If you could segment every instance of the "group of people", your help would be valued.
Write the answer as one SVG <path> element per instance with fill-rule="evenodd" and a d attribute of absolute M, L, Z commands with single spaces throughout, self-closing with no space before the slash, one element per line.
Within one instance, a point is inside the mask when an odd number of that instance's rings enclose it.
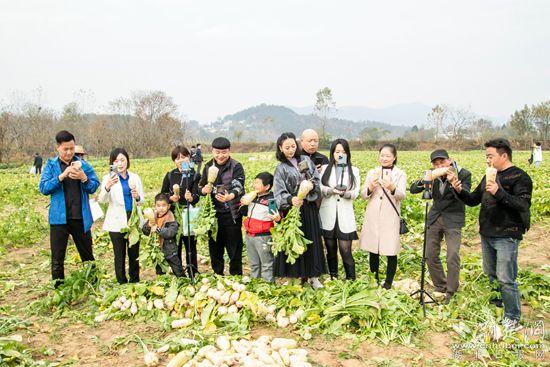
<path fill-rule="evenodd" d="M 429 190 L 434 201 L 427 218 L 426 254 L 428 267 L 435 289 L 446 294 L 448 302 L 459 289 L 461 229 L 465 222 L 465 205 L 481 205 L 480 220 L 484 271 L 499 288 L 502 298 L 490 301 L 498 306 L 504 305 L 506 324 L 511 327 L 518 326 L 520 315 L 519 293 L 517 283 L 517 252 L 522 236 L 529 227 L 529 212 L 532 184 L 528 174 L 512 164 L 512 149 L 505 138 L 486 142 L 486 163 L 497 170 L 496 179 L 490 181 L 484 177 L 475 190 L 471 191 L 471 174 L 441 149 L 435 150 L 430 157 L 433 168 L 444 174 L 417 180 L 407 189 L 407 175 L 397 166 L 397 148 L 389 143 L 379 148 L 378 165 L 367 172 L 362 183 L 360 170 L 353 164 L 349 143 L 344 139 L 333 140 L 328 158 L 318 151 L 319 139 L 316 131 L 307 129 L 298 140 L 293 133 L 284 133 L 277 139 L 275 156 L 279 162 L 274 172 L 261 172 L 254 178 L 253 188 L 257 195 L 247 203 L 241 201 L 245 192 L 245 172 L 242 164 L 231 157 L 231 142 L 222 136 L 212 140 L 212 159 L 206 162 L 201 173 L 202 155 L 200 147 L 191 150 L 177 145 L 170 154 L 176 168 L 166 173 L 155 201 L 156 221 L 146 220 L 142 227 L 145 234 L 156 232 L 166 260 L 176 276 L 198 272 L 196 240 L 192 232 L 177 236 L 179 224 L 174 217 L 174 205 L 195 206 L 202 196 L 211 195 L 216 213 L 217 235 L 209 237 L 209 251 L 212 269 L 217 274 L 224 275 L 224 253 L 228 254 L 230 275 L 243 275 L 242 254 L 245 243 L 251 275 L 272 282 L 276 278 L 298 278 L 316 288 L 323 287 L 319 277 L 327 273 L 333 278 L 338 278 L 338 251 L 342 259 L 346 279 L 355 280 L 356 272 L 351 243 L 358 239 L 360 248 L 369 252 L 370 270 L 378 281 L 380 255 L 388 258 L 383 288 L 390 289 L 397 269 L 397 257 L 401 247 L 400 234 L 403 225 L 399 207 L 408 192 L 415 194 Z M 64 278 L 63 266 L 68 236 L 72 235 L 82 261 L 94 260 L 90 228 L 93 224 L 87 196 L 99 190 L 99 201 L 109 204 L 102 229 L 108 231 L 113 244 L 116 278 L 119 283 L 139 282 L 139 243 L 130 247 L 123 233 L 134 205 L 140 206 L 144 201 L 143 185 L 138 175 L 130 171 L 130 157 L 123 148 L 114 149 L 109 157 L 110 171 L 100 183 L 92 167 L 74 154 L 75 137 L 66 130 L 56 134 L 58 156 L 47 161 L 40 182 L 40 192 L 52 196 L 49 216 L 53 278 L 58 286 Z M 304 253 L 291 264 L 284 253 L 273 254 L 271 250 L 271 228 L 281 221 L 292 207 L 299 209 L 304 237 L 310 242 Z M 360 195 L 367 203 L 361 233 L 357 232 L 353 203 Z M 439 259 L 442 238 L 447 243 L 447 276 Z M 297 194 L 303 180 L 311 181 L 313 187 L 303 199 Z M 207 177 L 212 165 L 218 169 L 214 183 Z M 129 280 L 125 268 L 126 256 L 129 262 Z M 186 248 L 186 259 L 182 258 L 182 248 Z M 243 240 L 242 227 L 246 232 Z"/>

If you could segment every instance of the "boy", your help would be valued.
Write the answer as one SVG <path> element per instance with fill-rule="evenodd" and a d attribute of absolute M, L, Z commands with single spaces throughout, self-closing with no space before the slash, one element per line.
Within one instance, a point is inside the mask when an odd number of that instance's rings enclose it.
<path fill-rule="evenodd" d="M 271 191 L 274 179 L 273 175 L 267 172 L 262 172 L 257 175 L 253 184 L 253 188 L 257 193 L 257 197 L 247 206 L 241 206 L 241 210 L 247 217 L 244 222 L 244 226 L 246 231 L 246 244 L 251 274 L 252 278 L 258 278 L 262 277 L 265 281 L 274 282 L 274 276 L 273 269 L 274 257 L 271 250 L 271 236 L 270 229 L 274 226 L 274 222 L 279 222 L 281 218 L 278 211 L 274 212 L 269 207 L 269 201 L 275 198 Z"/>
<path fill-rule="evenodd" d="M 160 193 L 155 196 L 155 203 L 156 223 L 151 223 L 148 221 L 144 224 L 142 230 L 145 235 L 149 235 L 153 232 L 157 233 L 159 237 L 159 244 L 167 262 L 171 268 L 173 273 L 178 277 L 183 277 L 183 270 L 182 263 L 178 255 L 178 247 L 176 241 L 176 237 L 178 228 L 178 224 L 173 214 L 170 210 L 170 202 L 169 198 L 166 194 Z M 158 265 L 156 269 L 157 274 L 164 274 Z"/>

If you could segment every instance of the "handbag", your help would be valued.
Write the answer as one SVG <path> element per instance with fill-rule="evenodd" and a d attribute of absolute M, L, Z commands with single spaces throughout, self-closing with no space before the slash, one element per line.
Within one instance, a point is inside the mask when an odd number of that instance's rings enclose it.
<path fill-rule="evenodd" d="M 194 236 L 195 234 L 196 221 L 199 215 L 201 209 L 190 206 L 189 209 L 189 213 L 190 225 L 189 225 L 191 232 L 191 236 Z M 182 211 L 182 232 L 183 236 L 188 236 L 187 212 L 187 210 L 186 206 Z"/>
<path fill-rule="evenodd" d="M 386 191 L 383 187 L 382 190 L 389 201 L 391 205 L 400 219 L 400 225 L 399 234 L 405 234 L 409 232 L 408 226 L 407 225 L 404 219 L 400 216 L 399 212 L 386 192 Z"/>
<path fill-rule="evenodd" d="M 94 199 L 89 199 L 89 203 L 93 221 L 94 222 L 103 217 L 103 211 L 99 203 Z"/>

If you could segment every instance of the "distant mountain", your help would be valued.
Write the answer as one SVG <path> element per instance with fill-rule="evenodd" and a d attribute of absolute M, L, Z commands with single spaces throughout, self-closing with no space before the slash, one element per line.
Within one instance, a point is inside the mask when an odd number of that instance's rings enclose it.
<path fill-rule="evenodd" d="M 311 128 L 321 131 L 321 121 L 318 116 L 311 114 L 300 114 L 290 108 L 283 106 L 262 104 L 243 110 L 207 125 L 203 126 L 211 135 L 223 135 L 235 140 L 263 142 L 274 141 L 283 132 L 289 131 L 299 135 L 304 129 Z M 387 138 L 396 138 L 401 136 L 410 129 L 405 126 L 395 126 L 375 121 L 362 121 L 358 122 L 340 118 L 331 118 L 326 125 L 326 132 L 333 137 L 341 137 L 349 139 L 355 139 L 360 137 L 363 129 L 370 127 L 388 131 Z"/>
<path fill-rule="evenodd" d="M 404 103 L 390 106 L 383 108 L 372 108 L 364 106 L 343 106 L 333 110 L 331 115 L 337 118 L 346 119 L 354 121 L 378 121 L 392 125 L 398 125 L 411 127 L 415 125 L 420 126 L 426 123 L 427 116 L 431 111 L 431 107 L 421 103 Z M 481 114 L 477 117 L 489 119 L 497 124 L 503 124 L 508 120 L 508 116 L 490 116 Z M 314 106 L 306 106 L 304 107 L 289 107 L 295 112 L 301 114 L 311 114 L 314 110 Z"/>
<path fill-rule="evenodd" d="M 431 107 L 420 103 L 406 103 L 404 104 L 398 104 L 383 108 L 373 108 L 362 106 L 346 106 L 338 107 L 333 113 L 334 117 L 356 121 L 378 121 L 393 125 L 411 126 L 425 124 L 427 114 L 431 111 Z M 313 106 L 307 106 L 305 107 L 289 107 L 294 111 L 301 114 L 311 114 L 313 111 Z"/>

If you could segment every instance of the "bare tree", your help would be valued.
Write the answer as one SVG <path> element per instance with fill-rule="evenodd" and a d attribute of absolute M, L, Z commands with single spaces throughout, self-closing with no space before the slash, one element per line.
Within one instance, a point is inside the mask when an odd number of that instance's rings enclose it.
<path fill-rule="evenodd" d="M 434 141 L 437 142 L 440 137 L 440 135 L 443 131 L 443 127 L 447 117 L 447 112 L 445 106 L 438 104 L 432 108 L 431 112 L 427 116 L 427 121 L 426 123 L 428 127 L 433 128 L 435 132 L 434 137 Z"/>
<path fill-rule="evenodd" d="M 448 113 L 449 118 L 447 128 L 449 134 L 452 140 L 453 145 L 457 144 L 463 137 L 463 135 L 466 129 L 471 126 L 476 116 L 471 112 L 470 107 L 464 107 L 452 108 L 446 105 L 445 109 Z"/>

